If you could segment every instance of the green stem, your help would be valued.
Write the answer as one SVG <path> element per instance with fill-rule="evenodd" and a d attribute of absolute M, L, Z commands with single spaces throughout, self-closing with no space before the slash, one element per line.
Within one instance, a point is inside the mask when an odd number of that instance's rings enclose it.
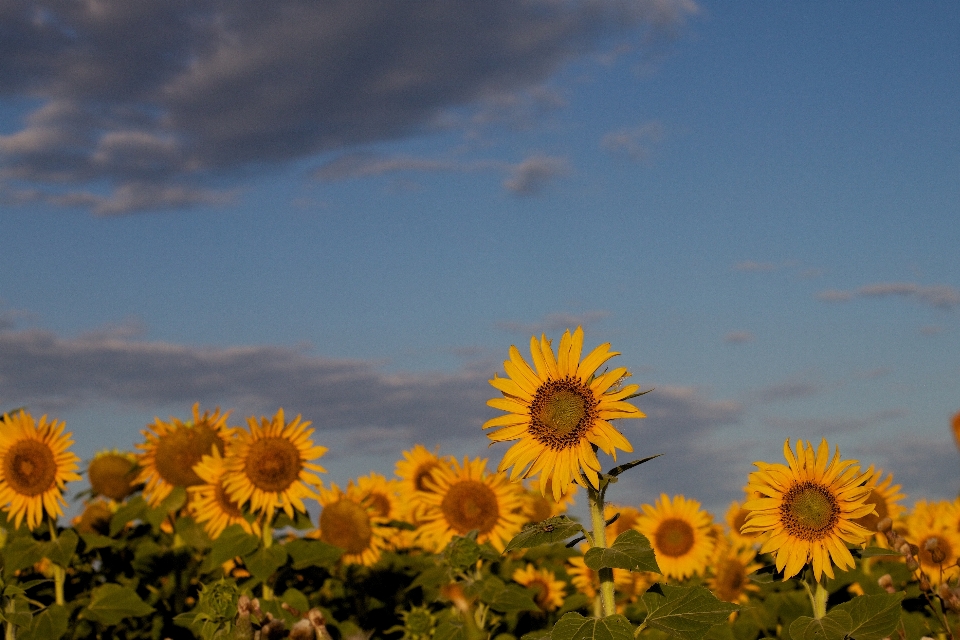
<path fill-rule="evenodd" d="M 16 629 L 13 623 L 8 619 L 5 626 L 5 640 L 16 640 Z M 5 607 L 5 611 L 9 614 L 15 613 L 15 603 L 13 598 L 9 598 Z"/>
<path fill-rule="evenodd" d="M 271 520 L 265 518 L 262 527 L 262 535 L 263 545 L 265 549 L 270 548 L 273 542 L 273 532 L 271 524 Z M 272 600 L 274 597 L 274 590 L 267 584 L 266 579 L 262 585 L 262 596 L 264 601 Z"/>
<path fill-rule="evenodd" d="M 601 492 L 588 487 L 588 494 L 593 532 L 593 546 L 597 548 L 606 548 L 606 525 L 603 512 L 603 500 Z M 609 568 L 601 568 L 598 572 L 600 584 L 600 593 L 602 614 L 604 617 L 614 615 L 616 611 L 615 600 L 615 591 L 613 577 L 613 570 Z"/>
<path fill-rule="evenodd" d="M 814 582 L 815 587 L 811 588 L 810 584 L 805 581 L 804 584 L 812 605 L 814 619 L 818 620 L 823 618 L 826 614 L 828 593 L 824 586 L 818 581 Z"/>
<path fill-rule="evenodd" d="M 64 588 L 65 578 L 65 568 L 51 561 L 53 569 L 55 588 L 55 603 L 61 606 L 65 604 Z M 56 542 L 57 539 L 56 526 L 52 518 L 48 520 L 50 532 L 51 542 Z"/>

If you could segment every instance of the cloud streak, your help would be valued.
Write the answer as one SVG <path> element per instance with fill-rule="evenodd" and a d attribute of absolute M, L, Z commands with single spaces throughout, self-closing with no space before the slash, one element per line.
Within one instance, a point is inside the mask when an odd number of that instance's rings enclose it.
<path fill-rule="evenodd" d="M 925 305 L 946 310 L 951 310 L 960 304 L 960 290 L 950 285 L 921 285 L 909 282 L 891 282 L 865 285 L 855 290 L 839 290 L 833 289 L 822 291 L 816 295 L 819 300 L 827 302 L 844 302 L 857 298 L 875 298 L 898 297 L 910 299 Z"/>
<path fill-rule="evenodd" d="M 277 166 L 311 155 L 435 130 L 447 110 L 528 89 L 541 83 L 566 61 L 592 50 L 607 34 L 632 32 L 642 42 L 645 30 L 668 33 L 698 9 L 688 0 L 537 2 L 421 0 L 417 2 L 280 0 L 266 4 L 224 2 L 220 0 L 105 0 L 91 4 L 64 0 L 36 0 L 0 5 L 4 36 L 0 46 L 0 99 L 38 99 L 19 130 L 0 136 L 0 163 L 7 202 L 34 198 L 109 214 L 216 201 L 205 185 L 210 178 L 236 178 L 263 167 Z M 523 194 L 536 189 L 540 174 L 530 168 L 506 186 Z"/>

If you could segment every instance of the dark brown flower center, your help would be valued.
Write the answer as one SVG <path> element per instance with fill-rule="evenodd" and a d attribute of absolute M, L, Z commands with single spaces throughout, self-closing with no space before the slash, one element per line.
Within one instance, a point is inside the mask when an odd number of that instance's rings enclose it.
<path fill-rule="evenodd" d="M 13 491 L 22 496 L 35 496 L 55 487 L 55 481 L 57 469 L 56 461 L 52 451 L 48 445 L 38 440 L 32 439 L 23 439 L 14 443 L 7 452 L 3 460 L 4 472 L 4 478 Z"/>
<path fill-rule="evenodd" d="M 245 468 L 245 474 L 254 485 L 259 489 L 270 492 L 281 492 L 287 490 L 299 477 L 302 467 L 300 452 L 296 445 L 282 437 L 267 437 L 256 440 L 251 444 L 246 457 Z"/>
<path fill-rule="evenodd" d="M 133 482 L 137 474 L 137 465 L 135 461 L 121 454 L 111 453 L 97 455 L 92 461 L 88 468 L 87 473 L 91 488 L 95 494 L 105 496 L 119 502 L 134 492 L 135 488 Z"/>
<path fill-rule="evenodd" d="M 560 450 L 570 448 L 579 441 L 590 428 L 597 416 L 597 401 L 591 389 L 578 378 L 568 377 L 558 380 L 549 380 L 539 386 L 530 406 L 531 421 L 530 431 L 540 443 L 555 450 Z"/>
<path fill-rule="evenodd" d="M 320 515 L 319 521 L 321 533 L 321 540 L 342 549 L 349 554 L 357 554 L 361 553 L 369 548 L 373 533 L 369 516 L 365 507 L 347 499 L 342 499 L 324 507 Z"/>
<path fill-rule="evenodd" d="M 432 472 L 441 466 L 439 463 L 431 460 L 423 463 L 417 467 L 413 477 L 413 483 L 417 490 L 421 491 L 434 492 L 427 484 L 425 480 L 432 479 Z"/>
<path fill-rule="evenodd" d="M 741 596 L 747 583 L 745 568 L 738 558 L 728 558 L 718 562 L 715 569 L 716 573 L 716 594 L 719 599 L 729 602 L 735 603 Z"/>
<path fill-rule="evenodd" d="M 836 497 L 823 485 L 810 481 L 804 481 L 794 485 L 784 494 L 780 509 L 781 520 L 789 534 L 800 539 L 809 541 L 822 539 L 832 532 L 839 519 L 840 510 Z"/>
<path fill-rule="evenodd" d="M 199 423 L 193 426 L 183 425 L 168 433 L 159 437 L 155 451 L 155 467 L 157 472 L 164 481 L 175 486 L 192 486 L 205 483 L 193 470 L 193 466 L 199 462 L 204 455 L 210 455 L 214 445 L 222 455 L 224 448 L 224 443 L 217 431 L 204 423 Z"/>
<path fill-rule="evenodd" d="M 222 511 L 232 518 L 243 518 L 243 513 L 239 504 L 231 499 L 225 490 L 221 482 L 217 482 L 214 488 L 214 496 L 216 502 Z"/>
<path fill-rule="evenodd" d="M 496 525 L 499 519 L 499 507 L 497 497 L 493 490 L 483 483 L 475 480 L 461 480 L 451 485 L 441 504 L 441 509 L 447 521 L 454 530 L 461 535 L 476 529 L 481 534 L 489 533 Z"/>
<path fill-rule="evenodd" d="M 665 556 L 676 558 L 685 555 L 694 546 L 695 534 L 693 527 L 685 520 L 677 518 L 666 518 L 659 525 L 654 534 L 654 538 L 656 549 Z"/>
<path fill-rule="evenodd" d="M 390 513 L 390 501 L 383 493 L 370 493 L 364 500 L 364 502 L 370 505 L 373 509 L 377 516 L 384 517 L 389 517 Z"/>

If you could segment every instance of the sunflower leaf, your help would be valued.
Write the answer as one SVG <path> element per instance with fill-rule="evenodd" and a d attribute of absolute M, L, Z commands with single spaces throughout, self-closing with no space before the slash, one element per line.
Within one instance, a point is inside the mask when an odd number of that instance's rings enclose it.
<path fill-rule="evenodd" d="M 440 624 L 436 629 L 433 635 L 433 640 L 467 640 L 467 635 L 464 623 L 459 620 L 449 620 Z"/>
<path fill-rule="evenodd" d="M 109 534 L 113 537 L 123 530 L 128 523 L 137 520 L 142 520 L 148 510 L 148 506 L 141 496 L 137 495 L 132 498 L 125 504 L 119 507 L 111 518 Z"/>
<path fill-rule="evenodd" d="M 293 561 L 293 568 L 297 570 L 304 569 L 308 567 L 328 567 L 334 565 L 343 554 L 343 549 L 319 540 L 312 540 L 300 538 L 291 541 L 284 546 Z"/>
<path fill-rule="evenodd" d="M 112 583 L 108 583 L 92 589 L 90 603 L 79 613 L 81 617 L 109 626 L 115 625 L 128 617 L 140 617 L 149 615 L 156 610 L 141 599 L 133 589 Z"/>
<path fill-rule="evenodd" d="M 3 564 L 4 576 L 9 577 L 16 571 L 30 566 L 40 561 L 44 556 L 44 544 L 28 536 L 16 537 L 3 548 Z"/>
<path fill-rule="evenodd" d="M 65 607 L 61 605 L 52 604 L 41 612 L 34 616 L 29 628 L 18 632 L 17 637 L 21 640 L 56 640 L 60 638 L 67 632 L 69 625 L 69 613 Z"/>
<path fill-rule="evenodd" d="M 564 541 L 568 538 L 579 533 L 587 533 L 582 525 L 566 516 L 559 515 L 528 526 L 511 540 L 506 546 L 505 551 L 516 549 L 529 548 L 541 545 Z"/>
<path fill-rule="evenodd" d="M 71 528 L 61 532 L 57 538 L 44 544 L 44 556 L 55 564 L 65 567 L 69 565 L 71 560 L 75 553 L 79 540 L 77 533 Z"/>
<path fill-rule="evenodd" d="M 490 576 L 468 589 L 468 595 L 476 595 L 484 603 L 494 610 L 503 613 L 529 611 L 539 611 L 539 607 L 535 603 L 529 591 L 516 585 L 507 585 L 501 580 L 494 576 Z"/>
<path fill-rule="evenodd" d="M 210 570 L 237 556 L 243 556 L 252 552 L 259 546 L 260 542 L 259 538 L 244 531 L 238 523 L 227 527 L 214 542 L 210 552 L 205 561 L 204 567 Z"/>
<path fill-rule="evenodd" d="M 285 564 L 289 555 L 283 546 L 275 545 L 268 547 L 260 547 L 253 552 L 243 556 L 244 564 L 253 576 L 261 580 L 265 581 L 278 569 Z"/>
<path fill-rule="evenodd" d="M 649 591 L 642 597 L 648 613 L 643 625 L 658 629 L 685 640 L 698 640 L 704 636 L 712 626 L 726 622 L 730 613 L 739 610 L 740 606 L 718 600 L 706 587 L 680 587 L 662 584 L 660 588 L 662 595 Z"/>
<path fill-rule="evenodd" d="M 652 548 L 648 539 L 640 533 L 632 529 L 622 532 L 609 548 L 603 548 L 593 547 L 584 554 L 584 562 L 586 566 L 596 571 L 602 568 L 617 568 L 635 572 L 647 571 L 661 573 Z"/>
<path fill-rule="evenodd" d="M 621 615 L 614 615 L 601 618 L 585 617 L 575 611 L 564 615 L 556 624 L 550 634 L 551 640 L 634 640 L 634 628 L 627 618 Z"/>
<path fill-rule="evenodd" d="M 790 637 L 794 640 L 843 640 L 848 636 L 853 625 L 853 621 L 850 615 L 844 611 L 834 610 L 822 618 L 816 619 L 806 616 L 802 616 L 794 620 L 789 627 Z"/>
<path fill-rule="evenodd" d="M 650 456 L 637 460 L 632 461 L 618 466 L 608 471 L 605 475 L 607 475 L 615 477 L 632 468 L 661 456 L 664 454 L 655 454 L 657 455 Z"/>
<path fill-rule="evenodd" d="M 868 547 L 864 549 L 855 548 L 850 550 L 853 556 L 859 558 L 866 558 L 884 556 L 900 556 L 900 553 L 891 549 L 885 549 L 881 547 Z"/>
<path fill-rule="evenodd" d="M 827 618 L 837 612 L 844 612 L 850 616 L 852 623 L 848 635 L 856 640 L 879 640 L 892 635 L 900 621 L 901 615 L 901 608 L 900 604 L 906 594 L 901 592 L 890 594 L 861 595 L 835 607 L 827 614 Z"/>

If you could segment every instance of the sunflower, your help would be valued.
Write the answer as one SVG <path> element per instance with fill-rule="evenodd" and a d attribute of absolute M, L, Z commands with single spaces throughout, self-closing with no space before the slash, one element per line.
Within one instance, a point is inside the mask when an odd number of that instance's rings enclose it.
<path fill-rule="evenodd" d="M 478 458 L 471 461 L 465 457 L 462 466 L 454 460 L 451 468 L 442 467 L 434 472 L 428 484 L 431 492 L 423 492 L 422 499 L 426 507 L 421 515 L 422 533 L 426 542 L 436 549 L 441 549 L 456 535 L 464 535 L 473 530 L 478 530 L 478 543 L 489 542 L 501 552 L 506 544 L 521 528 L 525 521 L 522 511 L 522 488 L 508 480 L 504 474 L 489 474 L 485 472 L 486 459 Z"/>
<path fill-rule="evenodd" d="M 743 504 L 737 501 L 733 501 L 725 514 L 725 520 L 727 527 L 726 533 L 730 538 L 733 544 L 737 546 L 743 546 L 754 545 L 758 539 L 757 533 L 742 533 L 741 530 L 750 512 L 741 505 Z"/>
<path fill-rule="evenodd" d="M 584 487 L 598 488 L 600 465 L 596 453 L 597 447 L 616 459 L 616 450 L 632 451 L 631 443 L 608 421 L 619 418 L 644 418 L 644 414 L 626 400 L 638 393 L 639 385 L 620 385 L 629 374 L 625 368 L 617 368 L 595 376 L 597 368 L 619 353 L 609 350 L 610 344 L 602 344 L 580 361 L 584 333 L 579 326 L 571 336 L 569 329 L 562 336 L 556 357 L 550 342 L 545 336 L 531 338 L 530 348 L 535 369 L 529 366 L 514 345 L 509 349 L 510 359 L 503 363 L 508 378 L 494 377 L 489 383 L 502 392 L 503 397 L 489 400 L 487 405 L 508 412 L 484 423 L 483 429 L 496 428 L 487 435 L 494 442 L 520 440 L 507 450 L 499 466 L 500 471 L 513 467 L 511 479 L 540 475 L 542 491 L 551 478 L 554 497 L 557 502 L 573 481 Z"/>
<path fill-rule="evenodd" d="M 524 496 L 523 513 L 529 522 L 538 522 L 563 513 L 576 502 L 573 497 L 576 492 L 576 485 L 572 485 L 570 490 L 562 495 L 559 501 L 554 500 L 549 480 L 544 490 L 540 489 L 539 479 L 532 479 L 529 488 L 525 489 Z"/>
<path fill-rule="evenodd" d="M 622 613 L 628 603 L 635 602 L 650 586 L 656 582 L 657 574 L 649 572 L 633 572 L 623 569 L 614 568 L 613 573 L 618 613 Z M 583 556 L 573 556 L 567 559 L 566 571 L 574 588 L 593 602 L 599 593 L 600 586 L 599 577 L 596 571 L 586 566 Z M 580 545 L 580 550 L 584 553 L 591 547 L 585 542 Z"/>
<path fill-rule="evenodd" d="M 758 469 L 750 474 L 748 489 L 757 491 L 765 497 L 748 501 L 744 507 L 750 511 L 741 533 L 763 533 L 761 554 L 776 550 L 776 566 L 778 571 L 784 571 L 784 581 L 795 575 L 808 563 L 812 563 L 815 579 L 819 581 L 822 574 L 834 578 L 832 563 L 843 569 L 854 568 L 854 562 L 846 543 L 861 545 L 871 536 L 856 520 L 873 512 L 873 504 L 865 503 L 872 489 L 866 485 L 868 479 L 853 460 L 841 461 L 838 447 L 831 461 L 827 442 L 823 438 L 816 453 L 810 443 L 798 442 L 795 455 L 786 439 L 783 452 L 789 465 L 754 462 Z"/>
<path fill-rule="evenodd" d="M 317 498 L 317 494 L 304 483 L 319 486 L 321 479 L 310 471 L 325 472 L 324 468 L 312 462 L 327 451 L 327 447 L 315 446 L 310 438 L 313 430 L 308 428 L 310 421 L 302 421 L 299 415 L 287 424 L 282 407 L 272 419 L 261 416 L 259 423 L 256 417 L 248 418 L 248 430 L 239 430 L 224 463 L 223 485 L 229 498 L 238 504 L 245 505 L 249 502 L 249 509 L 254 512 L 264 514 L 268 524 L 279 506 L 289 517 L 294 518 L 294 511 L 307 512 L 302 498 Z"/>
<path fill-rule="evenodd" d="M 231 429 L 225 424 L 230 412 L 221 414 L 219 406 L 213 412 L 207 411 L 200 415 L 198 402 L 192 408 L 193 420 L 186 422 L 172 416 L 167 423 L 155 417 L 155 422 L 148 426 L 150 430 L 141 432 L 147 441 L 136 446 L 143 451 L 139 456 L 141 470 L 134 483 L 145 483 L 144 497 L 152 507 L 157 507 L 171 492 L 175 487 L 187 487 L 203 483 L 202 479 L 192 469 L 215 446 L 221 454 L 230 438 Z"/>
<path fill-rule="evenodd" d="M 445 468 L 450 469 L 453 461 L 447 456 L 440 457 L 438 452 L 432 452 L 420 444 L 416 444 L 412 449 L 402 452 L 402 459 L 395 464 L 395 475 L 400 479 L 399 492 L 402 497 L 402 516 L 407 520 L 416 523 L 418 519 L 418 514 L 425 506 L 420 499 L 424 493 L 433 492 L 428 483 L 435 472 Z"/>
<path fill-rule="evenodd" d="M 355 483 L 356 487 L 355 493 L 363 503 L 372 507 L 374 514 L 386 522 L 402 520 L 402 507 L 399 495 L 399 482 L 395 480 L 389 480 L 381 474 L 371 472 L 370 474 L 357 478 Z M 384 537 L 389 540 L 388 547 L 395 548 L 403 545 L 403 536 L 398 535 L 405 532 L 401 529 L 387 527 L 384 532 Z"/>
<path fill-rule="evenodd" d="M 54 420 L 48 423 L 46 414 L 38 422 L 27 412 L 21 410 L 14 415 L 4 415 L 3 426 L 0 430 L 0 504 L 8 514 L 8 520 L 14 520 L 18 529 L 25 518 L 30 530 L 38 527 L 45 513 L 55 519 L 62 515 L 66 504 L 61 493 L 67 482 L 82 479 L 76 472 L 80 459 L 68 449 L 73 444 L 70 433 L 63 434 L 65 423 Z"/>
<path fill-rule="evenodd" d="M 733 603 L 747 604 L 751 593 L 759 591 L 759 586 L 751 581 L 748 576 L 763 566 L 756 560 L 757 550 L 752 546 L 744 546 L 736 544 L 731 538 L 723 537 L 717 546 L 717 550 L 711 563 L 711 574 L 707 581 L 708 587 L 718 599 Z"/>
<path fill-rule="evenodd" d="M 889 473 L 886 478 L 882 480 L 883 470 L 875 469 L 871 466 L 864 475 L 868 478 L 867 485 L 872 489 L 865 503 L 873 503 L 876 513 L 868 514 L 855 520 L 856 523 L 874 534 L 875 539 L 882 544 L 886 545 L 886 536 L 876 530 L 879 521 L 887 517 L 895 522 L 903 512 L 903 508 L 897 501 L 904 499 L 905 495 L 900 493 L 901 485 L 892 485 L 893 475 Z"/>
<path fill-rule="evenodd" d="M 714 538 L 711 534 L 712 518 L 708 512 L 701 510 L 699 502 L 677 494 L 673 499 L 662 493 L 654 506 L 641 504 L 642 514 L 638 517 L 635 528 L 648 538 L 653 548 L 657 562 L 663 575 L 668 578 L 683 579 L 702 572 L 707 566 L 714 550 Z"/>
<path fill-rule="evenodd" d="M 93 495 L 101 495 L 116 501 L 121 501 L 139 489 L 135 479 L 139 472 L 137 457 L 134 453 L 122 452 L 115 449 L 96 453 L 87 468 L 87 474 Z"/>
<path fill-rule="evenodd" d="M 97 499 L 89 502 L 86 502 L 82 513 L 74 517 L 71 521 L 71 526 L 76 529 L 78 533 L 97 533 L 103 535 L 109 535 L 111 520 L 117 508 L 116 503 L 110 500 Z"/>
<path fill-rule="evenodd" d="M 345 550 L 341 559 L 344 564 L 358 564 L 369 566 L 379 560 L 381 553 L 388 541 L 390 530 L 383 526 L 388 520 L 380 514 L 376 505 L 370 502 L 369 496 L 351 481 L 344 492 L 335 484 L 331 484 L 330 490 L 320 486 L 318 500 L 322 508 L 320 515 L 318 530 L 310 536 Z"/>
<path fill-rule="evenodd" d="M 203 480 L 203 484 L 190 486 L 187 490 L 190 497 L 189 506 L 190 511 L 197 523 L 203 524 L 204 529 L 211 539 L 217 539 L 226 527 L 238 524 L 249 534 L 260 535 L 261 531 L 257 523 L 246 520 L 242 506 L 228 496 L 223 484 L 223 476 L 225 471 L 224 460 L 215 446 L 211 447 L 211 455 L 203 456 L 200 462 L 193 467 L 193 471 Z"/>
<path fill-rule="evenodd" d="M 960 534 L 957 530 L 957 508 L 953 503 L 942 501 L 931 503 L 919 500 L 912 513 L 906 519 L 906 538 L 920 549 L 917 555 L 922 571 L 934 586 L 960 576 L 957 562 L 960 557 Z"/>
<path fill-rule="evenodd" d="M 512 575 L 512 580 L 525 587 L 535 591 L 534 601 L 543 612 L 554 611 L 560 608 L 563 604 L 566 593 L 566 583 L 556 579 L 556 575 L 548 569 L 536 569 L 532 563 L 527 563 L 526 567 L 516 569 Z"/>
<path fill-rule="evenodd" d="M 635 526 L 641 513 L 638 509 L 627 506 L 620 506 L 612 504 L 606 504 L 604 507 L 604 518 L 607 523 L 618 514 L 620 515 L 611 524 L 606 527 L 606 539 L 608 544 L 612 544 L 620 534 L 628 530 L 637 528 Z"/>

